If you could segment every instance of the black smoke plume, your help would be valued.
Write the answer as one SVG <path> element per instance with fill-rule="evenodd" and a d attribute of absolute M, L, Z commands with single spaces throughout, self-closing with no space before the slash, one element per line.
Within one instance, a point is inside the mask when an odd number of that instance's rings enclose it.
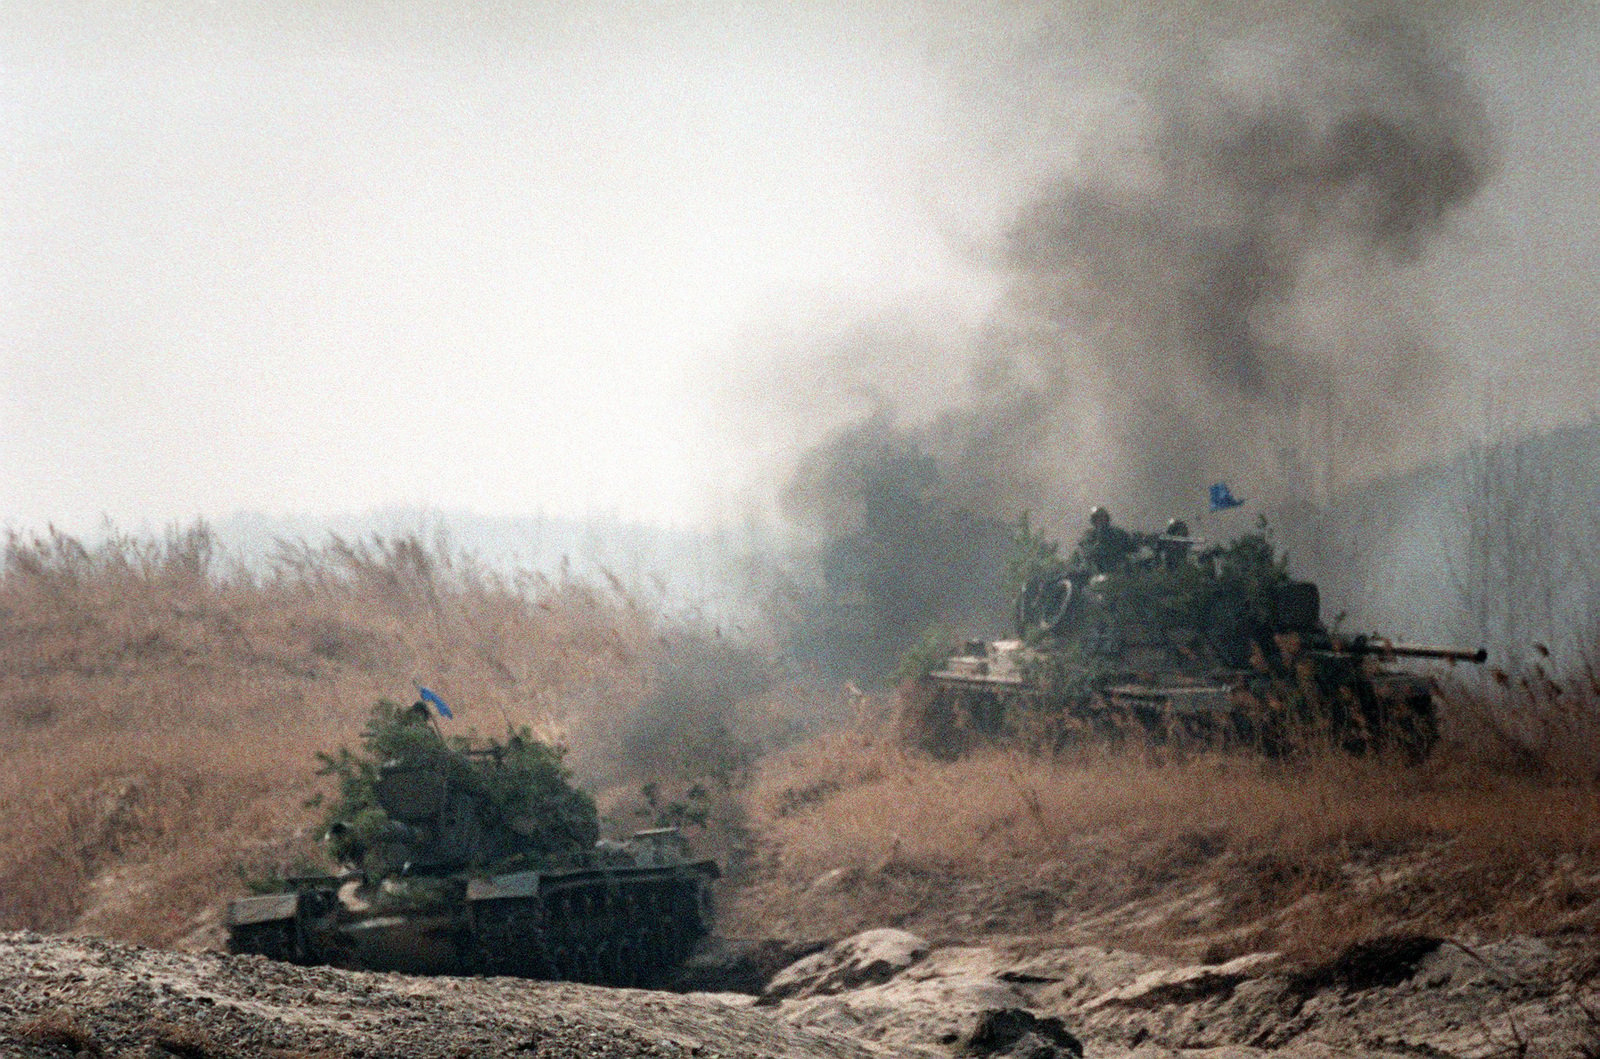
<path fill-rule="evenodd" d="M 1258 26 L 1220 20 L 1216 30 L 1138 42 L 1148 53 L 1119 84 L 1075 84 L 1083 103 L 1060 131 L 1062 165 L 1032 186 L 995 244 L 1010 287 L 983 338 L 968 349 L 969 399 L 920 425 L 896 421 L 894 380 L 877 380 L 882 399 L 875 411 L 805 454 L 785 498 L 798 521 L 831 529 L 821 562 L 824 599 L 814 631 L 856 669 L 878 664 L 937 620 L 994 626 L 1006 524 L 1028 509 L 1070 535 L 1090 502 L 1104 502 L 1136 525 L 1196 511 L 1210 482 L 1228 480 L 1262 501 L 1319 500 L 1335 485 L 1406 462 L 1394 456 L 1436 409 L 1431 382 L 1443 362 L 1431 342 L 1415 265 L 1453 212 L 1471 200 L 1490 173 L 1490 135 L 1484 104 L 1417 25 L 1393 16 L 1330 20 L 1307 14 Z"/>
<path fill-rule="evenodd" d="M 799 597 L 794 618 L 794 645 L 799 654 L 831 677 L 873 683 L 894 669 L 902 652 L 932 625 L 966 623 L 1003 605 L 1002 579 L 1010 528 L 966 501 L 943 469 L 952 462 L 930 451 L 931 434 L 899 426 L 888 408 L 880 408 L 865 420 L 846 429 L 804 458 L 785 496 L 786 508 L 825 531 L 815 559 L 819 583 Z"/>
<path fill-rule="evenodd" d="M 1286 499 L 1317 490 L 1313 475 L 1331 445 L 1351 468 L 1379 461 L 1433 403 L 1430 386 L 1441 363 L 1406 273 L 1453 210 L 1469 201 L 1487 178 L 1490 140 L 1485 110 L 1463 77 L 1430 48 L 1419 27 L 1385 16 L 1331 26 L 1273 25 L 1181 56 L 1142 87 L 1116 142 L 1087 144 L 1092 162 L 1060 173 L 1033 194 L 1006 236 L 1005 259 L 1016 275 L 1011 311 L 1057 328 L 1062 339 L 1026 350 L 1051 368 L 1040 375 L 1067 383 L 1048 395 L 1052 406 L 1087 392 L 1101 412 L 1099 438 L 1119 479 L 1114 489 L 1140 512 L 1183 508 L 1214 478 L 1250 479 L 1252 493 Z"/>

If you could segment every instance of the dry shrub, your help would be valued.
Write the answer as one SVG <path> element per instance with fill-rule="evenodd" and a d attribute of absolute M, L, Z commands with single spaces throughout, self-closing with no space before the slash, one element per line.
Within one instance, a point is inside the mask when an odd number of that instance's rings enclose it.
<path fill-rule="evenodd" d="M 1558 672 L 1543 645 L 1533 645 L 1540 660 L 1525 671 L 1514 673 L 1497 668 L 1489 669 L 1488 680 L 1452 681 L 1445 690 L 1447 733 L 1457 742 L 1456 752 L 1484 769 L 1535 776 L 1550 782 L 1592 786 L 1600 782 L 1600 674 L 1591 651 Z"/>
<path fill-rule="evenodd" d="M 1444 717 L 1448 741 L 1423 768 L 1325 753 L 1275 760 L 1235 753 L 1088 746 L 1062 757 L 995 747 L 944 763 L 905 750 L 881 705 L 858 700 L 857 722 L 776 755 L 804 718 L 839 708 L 793 692 L 757 651 L 719 640 L 713 628 L 676 625 L 617 585 L 497 575 L 409 540 L 283 547 L 267 571 L 226 569 L 203 527 L 155 543 L 116 538 L 92 550 L 65 536 L 7 542 L 0 580 L 0 860 L 0 928 L 81 929 L 148 944 L 217 944 L 220 904 L 245 886 L 239 874 L 286 875 L 316 856 L 314 752 L 352 744 L 373 702 L 426 682 L 455 707 L 457 733 L 526 724 L 573 747 L 572 761 L 619 829 L 680 819 L 721 856 L 733 855 L 747 825 L 755 848 L 728 906 L 728 932 L 818 937 L 898 921 L 939 937 L 1012 930 L 1221 955 L 1275 946 L 1326 957 L 1365 937 L 1458 929 L 1600 929 L 1600 731 L 1591 669 L 1574 678 L 1509 679 L 1497 696 L 1452 693 Z"/>
<path fill-rule="evenodd" d="M 252 876 L 282 875 L 315 866 L 315 753 L 353 744 L 375 700 L 410 696 L 415 681 L 434 688 L 456 711 L 450 731 L 494 734 L 520 724 L 571 746 L 580 779 L 648 781 L 659 760 L 618 764 L 612 738 L 629 727 L 648 732 L 651 702 L 694 702 L 693 680 L 677 679 L 670 697 L 660 696 L 675 620 L 636 601 L 618 581 L 603 588 L 568 579 L 501 575 L 413 539 L 281 545 L 265 569 L 229 567 L 203 524 L 156 542 L 116 536 L 92 548 L 66 535 L 7 539 L 0 576 L 0 818 L 0 929 L 90 930 L 125 940 L 161 944 L 217 944 L 219 906 Z M 743 727 L 740 703 L 725 695 L 716 715 L 731 740 Z M 702 760 L 718 749 L 703 739 L 695 751 Z M 719 679 L 732 671 L 721 663 L 708 670 Z"/>
<path fill-rule="evenodd" d="M 905 749 L 890 726 L 867 727 L 816 741 L 766 763 L 750 791 L 750 815 L 768 881 L 744 896 L 737 912 L 745 925 L 766 921 L 799 936 L 829 936 L 887 918 L 942 936 L 999 929 L 1222 955 L 1267 946 L 1325 957 L 1359 939 L 1386 933 L 1487 929 L 1554 929 L 1600 911 L 1600 787 L 1482 768 L 1472 758 L 1448 750 L 1423 767 L 1329 752 L 1274 759 L 1243 753 L 1165 750 L 1132 744 L 1083 748 L 1067 756 L 991 747 L 945 763 Z"/>
<path fill-rule="evenodd" d="M 304 765 L 303 742 L 257 731 L 244 740 L 235 734 L 201 729 L 179 740 L 144 732 L 124 733 L 113 742 L 33 749 L 11 755 L 0 781 L 0 804 L 14 824 L 0 840 L 0 923 L 50 930 L 78 928 L 143 942 L 169 941 L 192 929 L 192 918 L 222 891 L 240 886 L 238 866 L 243 851 L 305 828 L 303 803 L 313 791 L 311 770 Z"/>
<path fill-rule="evenodd" d="M 36 1045 L 63 1048 L 75 1055 L 99 1056 L 104 1054 L 104 1050 L 85 1027 L 67 1012 L 52 1012 L 29 1021 L 18 1028 L 18 1036 Z"/>

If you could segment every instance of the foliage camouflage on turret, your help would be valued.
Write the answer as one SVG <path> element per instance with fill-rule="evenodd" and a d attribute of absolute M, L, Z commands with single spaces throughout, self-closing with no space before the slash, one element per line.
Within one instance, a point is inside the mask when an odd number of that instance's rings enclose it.
<path fill-rule="evenodd" d="M 1218 616 L 1212 609 L 1221 599 L 1229 602 L 1229 618 L 1245 628 L 1268 629 L 1273 625 L 1277 593 L 1291 581 L 1286 557 L 1277 552 L 1269 524 L 1261 517 L 1255 529 L 1227 543 L 1199 549 L 1187 560 L 1170 564 L 1159 559 L 1159 535 L 1134 534 L 1138 549 L 1131 561 L 1094 579 L 1095 612 L 1116 622 L 1161 629 L 1204 629 L 1215 624 Z M 1121 659 L 1096 650 L 1079 635 L 1064 635 L 1032 624 L 1019 631 L 1029 646 L 1044 648 L 1023 664 L 1024 677 L 1031 685 L 1048 691 L 1048 700 L 1077 701 L 1092 694 L 1104 678 L 1119 671 Z M 1019 588 L 1030 580 L 1063 577 L 1074 564 L 1061 558 L 1061 545 L 1034 530 L 1025 514 L 1017 525 L 1007 572 Z"/>
<path fill-rule="evenodd" d="M 1012 532 L 1006 564 L 1005 587 L 1010 596 L 1015 597 L 1029 582 L 1037 579 L 1058 577 L 1067 573 L 1068 563 L 1060 556 L 1060 542 L 1049 539 L 1033 527 L 1030 513 L 1024 511 Z"/>
<path fill-rule="evenodd" d="M 1059 748 L 1090 738 L 1120 739 L 1132 731 L 1161 742 L 1250 747 L 1270 753 L 1329 743 L 1352 752 L 1396 751 L 1412 762 L 1423 759 L 1437 740 L 1432 680 L 1390 667 L 1392 658 L 1415 657 L 1482 662 L 1483 650 L 1393 643 L 1383 636 L 1341 638 L 1322 621 L 1317 584 L 1293 578 L 1266 522 L 1227 543 L 1207 543 L 1176 519 L 1164 534 L 1137 533 L 1118 528 L 1097 510 L 1088 531 L 1064 561 L 1060 545 L 1039 535 L 1025 518 L 1016 525 L 1009 574 L 1021 587 L 1014 609 L 1015 637 L 996 640 L 968 640 L 926 673 L 900 725 L 913 744 L 940 757 L 958 756 L 989 738 L 1020 738 Z"/>
<path fill-rule="evenodd" d="M 400 868 L 385 851 L 394 844 L 389 837 L 393 825 L 377 794 L 382 769 L 398 767 L 432 773 L 472 797 L 480 826 L 493 840 L 489 848 L 500 852 L 491 862 L 465 864 L 465 869 L 501 869 L 579 863 L 589 855 L 599 834 L 598 813 L 591 796 L 573 786 L 562 749 L 537 740 L 527 728 L 511 730 L 504 742 L 475 743 L 464 737 L 444 737 L 429 723 L 425 710 L 380 699 L 363 729 L 359 752 L 343 747 L 336 754 L 319 753 L 319 774 L 334 776 L 338 789 L 323 818 L 331 856 L 339 862 L 361 868 L 370 876 L 384 876 Z"/>
<path fill-rule="evenodd" d="M 1277 552 L 1270 527 L 1263 516 L 1254 530 L 1225 543 L 1198 550 L 1191 562 L 1168 564 L 1156 560 L 1157 535 L 1136 535 L 1148 559 L 1129 563 L 1106 574 L 1095 586 L 1107 610 L 1128 620 L 1159 627 L 1201 627 L 1206 621 L 1205 607 L 1223 590 L 1246 603 L 1248 615 L 1264 627 L 1272 623 L 1276 593 L 1291 581 L 1287 557 Z M 1008 567 L 1010 579 L 1019 590 L 1030 578 L 1061 576 L 1071 565 L 1060 558 L 1060 546 L 1032 529 L 1025 515 L 1018 524 Z"/>

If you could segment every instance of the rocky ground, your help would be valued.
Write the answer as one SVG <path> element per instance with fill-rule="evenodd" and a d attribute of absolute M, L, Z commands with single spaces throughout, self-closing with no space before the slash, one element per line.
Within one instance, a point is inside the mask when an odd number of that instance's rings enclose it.
<path fill-rule="evenodd" d="M 938 1045 L 966 1055 L 981 1051 L 1040 1059 L 1069 1056 L 1216 1057 L 1458 1056 L 1600 1056 L 1600 1000 L 1576 983 L 1591 972 L 1592 947 L 1521 937 L 1481 945 L 1419 936 L 1390 937 L 1362 944 L 1321 966 L 1294 966 L 1272 953 L 1251 954 L 1217 964 L 1185 966 L 1150 956 L 1092 947 L 1038 950 L 1023 942 L 930 949 L 900 931 L 875 931 L 849 939 L 778 974 L 761 999 L 792 1025 L 838 1031 L 906 1051 Z"/>
<path fill-rule="evenodd" d="M 878 1053 L 844 1033 L 811 1030 L 752 1008 L 752 997 L 671 994 L 508 979 L 430 978 L 298 967 L 251 956 L 156 951 L 95 940 L 0 934 L 0 1055 L 222 1059 L 239 1055 L 282 1059 L 523 1056 L 545 1059 L 594 1059 L 758 1056 L 849 1059 Z"/>
<path fill-rule="evenodd" d="M 1271 952 L 1187 967 L 1148 955 L 1086 947 L 1043 949 L 1023 939 L 936 948 L 904 930 L 882 929 L 847 938 L 782 968 L 757 995 L 728 992 L 663 993 L 495 978 L 425 978 L 296 967 L 251 957 L 154 951 L 96 940 L 21 934 L 0 935 L 0 1055 L 222 1059 L 226 1057 L 698 1056 L 864 1057 L 877 1055 L 996 1056 L 1037 1059 L 1091 1056 L 1331 1059 L 1344 1056 L 1445 1057 L 1600 1056 L 1600 998 L 1592 984 L 1597 956 L 1591 939 L 1518 937 L 1481 943 L 1405 935 L 1364 943 L 1322 966 L 1292 966 Z M 781 947 L 724 943 L 712 946 L 698 963 L 702 981 L 738 984 Z"/>

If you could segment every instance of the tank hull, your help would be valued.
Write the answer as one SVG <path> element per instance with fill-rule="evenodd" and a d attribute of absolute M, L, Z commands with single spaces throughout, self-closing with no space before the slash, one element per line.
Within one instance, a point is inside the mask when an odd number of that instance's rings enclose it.
<path fill-rule="evenodd" d="M 973 643 L 923 680 L 912 726 L 921 749 L 939 757 L 955 757 L 998 739 L 1030 742 L 1056 751 L 1085 742 L 1112 742 L 1133 738 L 1162 745 L 1201 748 L 1242 748 L 1273 755 L 1327 745 L 1354 753 L 1390 753 L 1414 762 L 1429 756 L 1438 739 L 1434 682 L 1417 674 L 1384 670 L 1375 659 L 1312 651 L 1294 660 L 1274 659 L 1248 669 L 1210 665 L 1192 649 L 1166 644 L 1136 670 L 1103 666 L 1075 681 L 1060 679 L 1060 659 L 1050 651 L 1012 640 Z M 1132 651 L 1123 650 L 1114 661 L 1125 664 Z"/>
<path fill-rule="evenodd" d="M 520 872 L 478 878 L 450 877 L 434 880 L 426 902 L 360 898 L 353 883 L 327 879 L 301 881 L 291 893 L 242 898 L 230 903 L 227 916 L 230 953 L 259 955 L 300 964 L 420 974 L 490 974 L 624 986 L 650 986 L 665 983 L 709 929 L 710 886 L 718 871 L 709 860 L 659 867 L 612 867 Z"/>

